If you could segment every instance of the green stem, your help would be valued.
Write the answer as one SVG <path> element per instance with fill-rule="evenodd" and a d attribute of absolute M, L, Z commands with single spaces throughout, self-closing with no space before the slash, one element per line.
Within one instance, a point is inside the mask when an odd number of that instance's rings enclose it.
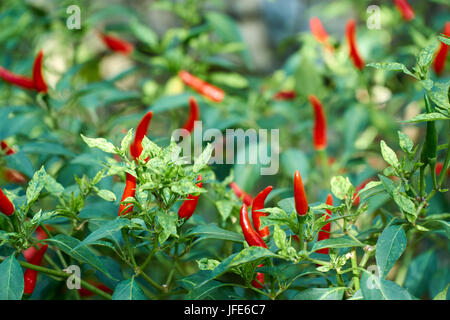
<path fill-rule="evenodd" d="M 148 275 L 142 272 L 140 272 L 139 275 L 140 276 L 151 285 L 157 289 L 162 292 L 167 292 L 166 288 L 159 284 L 148 276 Z"/>
<path fill-rule="evenodd" d="M 135 270 L 137 267 L 137 266 L 132 249 L 130 245 L 130 244 L 127 231 L 124 229 L 122 229 L 122 235 L 125 241 L 127 251 L 134 268 Z"/>
<path fill-rule="evenodd" d="M 157 250 L 158 246 L 157 245 L 158 239 L 158 235 L 156 234 L 154 238 L 153 245 L 153 247 L 150 253 L 142 265 L 138 268 L 140 272 L 141 271 L 144 271 L 145 268 L 150 261 Z"/>
<path fill-rule="evenodd" d="M 424 174 L 425 166 L 421 166 L 423 167 L 420 167 L 420 173 L 419 188 L 420 196 L 423 197 L 424 197 L 425 193 L 425 181 Z"/>
<path fill-rule="evenodd" d="M 360 288 L 359 277 L 357 261 L 356 250 L 353 246 L 352 251 L 352 255 L 351 260 L 353 272 L 353 277 L 355 289 L 355 291 L 358 291 Z"/>
<path fill-rule="evenodd" d="M 342 275 L 336 272 L 336 276 L 337 282 L 340 287 L 345 287 L 345 283 L 342 277 Z"/>

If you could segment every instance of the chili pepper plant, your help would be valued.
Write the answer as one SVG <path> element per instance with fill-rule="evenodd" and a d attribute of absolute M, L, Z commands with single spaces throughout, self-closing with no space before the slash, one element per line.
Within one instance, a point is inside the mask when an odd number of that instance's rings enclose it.
<path fill-rule="evenodd" d="M 2 1 L 0 5 L 0 299 L 127 299 L 376 300 L 447 299 L 450 281 L 449 226 L 449 66 L 447 54 L 450 43 L 448 4 L 444 1 L 383 1 L 368 19 L 369 0 L 314 3 L 295 18 L 303 26 L 276 43 L 272 64 L 264 69 L 259 68 L 249 42 L 240 30 L 236 15 L 231 15 L 225 2 L 151 0 L 137 5 L 81 0 L 74 8 L 71 1 Z M 225 133 L 230 129 L 268 131 L 268 152 L 276 156 L 278 168 L 274 174 L 261 174 L 262 163 L 236 162 L 252 151 L 251 144 L 264 145 L 261 138 L 236 150 L 228 148 L 232 139 Z M 223 136 L 202 140 L 192 153 L 185 154 L 201 131 L 198 124 Z M 158 25 L 147 16 L 170 15 L 170 24 Z"/>

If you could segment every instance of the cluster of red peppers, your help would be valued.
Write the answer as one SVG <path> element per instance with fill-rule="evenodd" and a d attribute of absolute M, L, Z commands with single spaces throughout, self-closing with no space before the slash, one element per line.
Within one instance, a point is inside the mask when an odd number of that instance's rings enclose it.
<path fill-rule="evenodd" d="M 37 55 L 34 61 L 32 69 L 32 78 L 22 75 L 16 74 L 0 66 L 0 78 L 11 84 L 15 85 L 28 90 L 35 90 L 42 93 L 47 93 L 48 88 L 42 73 L 42 68 L 44 55 L 42 49 Z"/>
<path fill-rule="evenodd" d="M 135 161 L 137 162 L 143 150 L 142 142 L 148 130 L 154 112 L 150 111 L 144 115 L 144 116 L 138 124 L 134 138 L 130 146 L 130 154 Z M 119 209 L 119 216 L 127 214 L 133 210 L 133 206 L 122 204 L 123 201 L 129 197 L 135 197 L 136 187 L 136 177 L 126 172 L 126 185 L 121 199 L 121 203 Z M 180 218 L 189 219 L 195 211 L 198 201 L 199 195 L 188 195 L 187 199 L 182 204 L 179 209 L 178 214 Z M 199 119 L 199 108 L 195 99 L 192 96 L 189 100 L 190 108 L 190 112 L 189 117 L 183 127 L 191 133 L 194 128 L 194 122 Z M 201 188 L 203 183 L 201 174 L 196 179 L 197 184 L 196 185 Z M 148 161 L 148 156 L 144 161 Z"/>
<path fill-rule="evenodd" d="M 130 146 L 130 153 L 134 160 L 137 162 L 143 150 L 142 141 L 148 130 L 149 125 L 151 120 L 153 116 L 153 112 L 151 111 L 146 113 L 137 126 L 134 138 Z M 135 196 L 136 186 L 136 177 L 126 172 L 126 185 L 122 197 L 121 202 L 119 209 L 119 215 L 125 215 L 133 210 L 133 205 L 127 205 L 121 204 L 126 198 Z M 148 161 L 148 158 L 145 160 Z"/>
<path fill-rule="evenodd" d="M 263 238 L 269 236 L 269 230 L 267 226 L 260 230 L 260 217 L 268 215 L 266 213 L 257 211 L 264 208 L 264 203 L 268 195 L 272 190 L 272 186 L 268 186 L 255 197 L 252 202 L 252 217 L 254 228 L 252 224 L 248 215 L 247 205 L 243 202 L 240 212 L 240 223 L 245 239 L 249 246 L 257 246 L 267 248 L 267 246 Z M 254 287 L 259 289 L 263 287 L 264 283 L 264 274 L 257 271 L 256 280 L 251 281 Z M 261 267 L 264 265 L 262 263 L 257 267 Z"/>
<path fill-rule="evenodd" d="M 34 265 L 40 266 L 44 255 L 49 245 L 46 244 L 38 249 L 31 247 L 25 250 L 24 250 L 23 254 L 26 260 L 30 263 Z M 27 269 L 24 274 L 24 293 L 30 295 L 32 294 L 36 285 L 38 271 L 30 269 Z M 13 215 L 15 209 L 13 204 L 0 188 L 0 211 L 4 214 L 8 216 Z M 46 234 L 39 226 L 36 231 L 37 235 L 37 239 L 41 240 L 46 238 Z"/>

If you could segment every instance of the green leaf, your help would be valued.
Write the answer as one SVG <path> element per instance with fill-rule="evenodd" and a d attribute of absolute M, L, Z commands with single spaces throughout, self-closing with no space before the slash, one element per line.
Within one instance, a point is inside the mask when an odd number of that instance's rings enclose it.
<path fill-rule="evenodd" d="M 51 194 L 57 196 L 61 195 L 64 191 L 64 187 L 53 178 L 53 177 L 46 173 L 44 179 L 44 186 L 47 191 Z"/>
<path fill-rule="evenodd" d="M 64 234 L 59 234 L 54 237 L 45 241 L 49 242 L 54 243 L 56 247 L 65 253 L 77 260 L 86 263 L 90 265 L 110 278 L 117 280 L 111 277 L 97 256 L 86 246 L 82 246 L 78 247 L 81 243 L 78 239 L 72 237 Z"/>
<path fill-rule="evenodd" d="M 342 248 L 357 247 L 361 247 L 366 245 L 362 242 L 358 242 L 351 238 L 346 236 L 344 237 L 334 238 L 322 240 L 314 243 L 313 247 L 311 248 L 311 252 L 314 252 L 320 249 L 325 248 Z"/>
<path fill-rule="evenodd" d="M 375 254 L 377 265 L 379 269 L 380 276 L 383 280 L 385 278 L 398 259 L 399 259 L 406 247 L 407 242 L 405 233 L 402 226 L 390 226 L 384 230 L 378 239 L 376 247 L 376 254 Z"/>
<path fill-rule="evenodd" d="M 189 98 L 193 94 L 189 93 L 182 93 L 182 94 L 167 96 L 163 96 L 158 99 L 153 103 L 151 108 L 147 111 L 153 111 L 155 114 L 161 112 L 175 109 L 184 106 L 188 104 Z"/>
<path fill-rule="evenodd" d="M 412 297 L 409 292 L 392 281 L 381 279 L 376 276 L 365 270 L 364 270 L 361 277 L 360 282 L 361 290 L 364 300 L 412 300 Z"/>
<path fill-rule="evenodd" d="M 214 270 L 209 272 L 208 276 L 202 282 L 197 285 L 200 287 L 206 285 L 207 283 L 231 269 L 239 266 L 243 264 L 248 263 L 265 258 L 273 257 L 276 258 L 285 259 L 282 256 L 275 254 L 266 248 L 253 246 L 242 250 L 241 252 L 232 255 L 227 258 L 220 263 Z"/>
<path fill-rule="evenodd" d="M 415 78 L 417 77 L 410 71 L 409 71 L 405 65 L 401 63 L 394 62 L 388 63 L 383 62 L 379 63 L 370 63 L 365 66 L 367 66 L 371 67 L 388 71 L 400 71 Z"/>
<path fill-rule="evenodd" d="M 218 200 L 220 201 L 216 201 L 215 204 L 218 210 L 222 220 L 224 222 L 229 218 L 232 212 L 233 206 L 234 206 L 232 201 L 226 200 Z"/>
<path fill-rule="evenodd" d="M 132 20 L 129 26 L 134 35 L 141 41 L 153 49 L 157 48 L 158 44 L 158 35 L 151 29 L 147 26 L 141 23 L 136 19 L 135 19 L 133 20 Z"/>
<path fill-rule="evenodd" d="M 6 160 L 6 167 L 12 169 L 14 169 L 24 174 L 29 177 L 32 177 L 34 173 L 34 168 L 31 162 L 27 156 L 24 152 L 19 151 L 15 153 L 10 155 L 9 155 L 3 158 Z"/>
<path fill-rule="evenodd" d="M 207 145 L 205 149 L 198 158 L 195 159 L 193 168 L 193 172 L 196 173 L 198 172 L 206 166 L 211 156 L 211 154 L 213 150 L 213 148 L 211 144 L 207 144 Z"/>
<path fill-rule="evenodd" d="M 295 300 L 342 300 L 344 293 L 346 289 L 345 287 L 334 287 L 330 288 L 313 288 L 307 289 L 295 295 L 292 299 Z"/>
<path fill-rule="evenodd" d="M 404 121 L 401 122 L 408 123 L 415 123 L 431 121 L 442 120 L 449 120 L 450 118 L 440 113 L 439 113 L 433 112 L 435 113 L 431 113 L 421 114 L 417 115 L 411 119 Z"/>
<path fill-rule="evenodd" d="M 135 279 L 134 275 L 131 279 L 122 281 L 117 285 L 114 291 L 112 298 L 114 300 L 148 300 L 145 295 L 143 291 L 140 287 Z"/>
<path fill-rule="evenodd" d="M 331 179 L 331 190 L 334 195 L 339 199 L 343 200 L 346 196 L 351 197 L 354 191 L 354 188 L 350 181 L 347 177 L 340 176 L 336 176 Z"/>
<path fill-rule="evenodd" d="M 116 195 L 111 191 L 104 189 L 100 190 L 97 193 L 98 196 L 107 201 L 116 201 Z"/>
<path fill-rule="evenodd" d="M 412 152 L 413 144 L 413 143 L 409 136 L 401 131 L 398 131 L 399 140 L 399 144 L 403 151 L 410 153 Z"/>
<path fill-rule="evenodd" d="M 232 241 L 237 242 L 243 242 L 244 238 L 241 234 L 223 229 L 214 224 L 207 225 L 203 225 L 197 226 L 188 232 L 186 235 L 189 236 L 195 235 L 200 237 L 196 241 L 207 239 L 215 239 Z"/>
<path fill-rule="evenodd" d="M 85 246 L 103 238 L 113 238 L 113 234 L 127 226 L 131 226 L 132 222 L 126 218 L 118 218 L 108 222 L 90 234 L 81 242 L 73 249 L 77 249 L 80 247 Z"/>
<path fill-rule="evenodd" d="M 390 147 L 388 147 L 384 141 L 385 140 L 381 140 L 380 144 L 382 156 L 385 161 L 393 167 L 396 168 L 400 167 L 399 166 L 399 162 L 395 153 Z"/>
<path fill-rule="evenodd" d="M 433 43 L 426 47 L 421 50 L 417 58 L 417 63 L 421 68 L 426 69 L 427 69 L 433 60 L 435 50 L 437 49 L 437 45 L 434 41 Z"/>
<path fill-rule="evenodd" d="M 107 153 L 114 153 L 115 155 L 116 151 L 114 145 L 110 142 L 103 138 L 90 138 L 86 137 L 82 134 L 81 133 L 81 137 L 90 148 L 97 148 Z"/>
<path fill-rule="evenodd" d="M 446 288 L 435 296 L 433 299 L 434 300 L 447 300 L 447 294 L 450 284 L 448 284 Z"/>
<path fill-rule="evenodd" d="M 228 16 L 224 14 L 217 12 L 210 11 L 205 14 L 206 20 L 212 27 L 215 32 L 225 43 L 236 42 L 242 43 L 243 41 L 240 31 L 235 21 Z M 251 61 L 250 58 L 250 54 L 246 48 L 243 52 L 243 57 L 247 65 L 250 65 Z"/>
<path fill-rule="evenodd" d="M 449 100 L 447 94 L 449 86 L 447 85 L 443 85 L 440 90 L 436 91 L 429 91 L 428 94 L 431 100 L 436 104 L 437 108 L 441 109 L 444 113 L 445 114 L 447 114 L 447 120 L 450 109 L 450 105 Z M 441 83 L 437 83 L 439 87 Z"/>
<path fill-rule="evenodd" d="M 288 176 L 294 176 L 295 171 L 298 170 L 302 173 L 302 178 L 305 183 L 308 179 L 308 175 L 310 170 L 309 160 L 305 153 L 297 149 L 287 149 L 282 152 L 280 156 L 281 166 Z"/>
<path fill-rule="evenodd" d="M 422 297 L 428 290 L 429 284 L 432 277 L 435 274 L 439 267 L 439 262 L 438 258 L 433 250 L 428 250 L 413 259 L 408 268 L 408 271 L 405 279 L 404 286 L 411 293 L 418 297 Z"/>
<path fill-rule="evenodd" d="M 133 129 L 130 129 L 122 140 L 121 143 L 121 151 L 125 154 L 127 154 L 128 150 L 133 138 Z"/>
<path fill-rule="evenodd" d="M 445 44 L 450 45 L 450 38 L 440 35 L 438 36 L 438 40 L 444 43 Z M 443 1 L 442 3 L 444 3 Z"/>
<path fill-rule="evenodd" d="M 29 183 L 26 192 L 27 203 L 30 204 L 36 200 L 39 196 L 40 193 L 44 187 L 47 173 L 46 172 L 43 166 L 42 166 L 39 171 L 35 172 L 35 173 Z"/>
<path fill-rule="evenodd" d="M 275 225 L 274 229 L 273 238 L 275 245 L 283 252 L 286 250 L 287 246 L 286 238 L 286 234 L 281 228 L 279 225 Z"/>
<path fill-rule="evenodd" d="M 0 300 L 21 300 L 23 294 L 24 288 L 24 278 L 22 269 L 15 257 L 11 255 L 3 261 L 0 265 Z"/>
<path fill-rule="evenodd" d="M 178 215 L 174 212 L 172 211 L 166 212 L 163 210 L 159 210 L 157 213 L 158 222 L 162 229 L 161 233 L 159 235 L 158 239 L 160 244 L 164 243 L 168 238 L 172 235 L 177 237 L 177 227 Z"/>

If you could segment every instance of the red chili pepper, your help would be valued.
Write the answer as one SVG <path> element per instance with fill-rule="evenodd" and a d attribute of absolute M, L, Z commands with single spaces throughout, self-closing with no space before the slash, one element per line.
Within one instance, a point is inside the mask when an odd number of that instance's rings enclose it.
<path fill-rule="evenodd" d="M 30 269 L 27 269 L 24 274 L 24 294 L 26 294 L 31 295 L 35 289 L 38 271 Z M 32 260 L 28 262 L 34 265 L 40 266 L 42 261 L 42 259 L 48 247 L 48 245 L 44 245 L 34 256 Z"/>
<path fill-rule="evenodd" d="M 134 140 L 130 146 L 130 152 L 132 157 L 136 160 L 138 159 L 141 154 L 143 149 L 142 145 L 142 141 L 148 130 L 149 125 L 153 115 L 153 111 L 149 111 L 151 112 L 146 113 L 144 117 L 142 118 L 137 127 L 135 135 Z"/>
<path fill-rule="evenodd" d="M 436 175 L 440 175 L 442 171 L 443 167 L 443 163 L 442 162 L 438 162 L 437 164 L 436 162 L 436 166 L 435 169 Z M 450 176 L 450 168 L 448 168 L 446 174 L 447 172 L 447 176 Z"/>
<path fill-rule="evenodd" d="M 42 73 L 43 57 L 43 51 L 41 50 L 36 57 L 34 61 L 33 68 L 33 73 L 32 71 L 34 85 L 35 89 L 39 92 L 47 93 L 48 89 L 47 85 L 45 81 Z"/>
<path fill-rule="evenodd" d="M 22 252 L 23 255 L 27 261 L 32 261 L 35 255 L 37 254 L 38 250 L 33 246 L 27 249 Z M 35 232 L 35 235 L 36 239 L 41 240 L 45 239 L 47 238 L 47 234 L 45 232 L 40 226 L 38 226 Z M 42 244 L 37 244 L 38 248 L 42 248 Z"/>
<path fill-rule="evenodd" d="M 298 170 L 295 172 L 294 179 L 294 197 L 296 210 L 298 215 L 303 216 L 307 214 L 309 207 L 307 199 L 302 180 L 301 176 Z"/>
<path fill-rule="evenodd" d="M 95 283 L 91 281 L 88 281 L 90 284 L 103 291 L 109 294 L 113 294 L 113 290 L 112 290 L 105 285 L 100 283 Z M 84 297 L 89 297 L 94 295 L 94 293 L 87 289 L 82 287 L 83 288 L 78 289 L 78 291 L 81 297 L 86 298 Z"/>
<path fill-rule="evenodd" d="M 257 246 L 267 248 L 266 244 L 262 238 L 256 230 L 254 229 L 248 216 L 247 206 L 244 203 L 241 208 L 240 215 L 240 224 L 243 231 L 244 237 L 249 246 Z"/>
<path fill-rule="evenodd" d="M 7 168 L 6 168 L 2 170 L 3 177 L 4 179 L 9 182 L 18 184 L 22 184 L 26 182 L 27 182 L 27 180 L 25 176 L 16 170 Z"/>
<path fill-rule="evenodd" d="M 119 209 L 119 216 L 127 214 L 133 210 L 133 206 L 129 204 L 126 205 L 121 203 L 127 198 L 136 196 L 135 195 L 136 187 L 136 178 L 132 175 L 128 173 L 126 173 L 126 184 L 121 201 L 121 202 Z M 126 210 L 124 209 L 127 208 Z"/>
<path fill-rule="evenodd" d="M 188 72 L 184 70 L 180 70 L 178 74 L 182 81 L 187 85 L 202 95 L 216 102 L 221 102 L 224 98 L 224 91 L 198 78 Z"/>
<path fill-rule="evenodd" d="M 114 36 L 109 35 L 101 33 L 100 36 L 105 45 L 110 49 L 118 53 L 126 55 L 130 55 L 133 52 L 134 48 L 133 44 L 129 42 Z"/>
<path fill-rule="evenodd" d="M 329 222 L 322 227 L 318 234 L 318 238 L 317 241 L 325 240 L 330 238 L 331 222 Z M 331 194 L 328 194 L 327 198 L 326 203 L 327 204 L 331 206 L 333 205 L 333 199 Z M 317 253 L 328 254 L 329 254 L 329 248 L 324 248 L 317 250 Z M 331 211 L 327 209 L 326 210 L 327 214 L 325 214 L 325 220 L 329 219 L 331 215 Z"/>
<path fill-rule="evenodd" d="M 313 107 L 315 116 L 315 122 L 313 130 L 313 138 L 314 146 L 316 150 L 322 150 L 326 148 L 327 144 L 327 138 L 326 117 L 321 101 L 317 97 L 313 95 L 309 95 L 308 98 L 310 102 Z"/>
<path fill-rule="evenodd" d="M 15 211 L 13 203 L 11 202 L 3 192 L 0 188 L 0 211 L 6 215 L 9 216 L 11 216 L 14 212 Z"/>
<path fill-rule="evenodd" d="M 253 198 L 239 187 L 235 182 L 231 182 L 229 185 L 233 190 L 236 196 L 240 199 L 242 199 L 246 206 L 251 206 L 252 202 L 253 202 Z"/>
<path fill-rule="evenodd" d="M 449 46 L 446 44 L 441 42 L 440 47 L 434 61 L 433 67 L 436 74 L 439 75 L 442 73 L 445 67 L 448 51 Z M 443 34 L 450 37 L 450 22 L 446 22 L 444 29 Z"/>
<path fill-rule="evenodd" d="M 361 197 L 357 196 L 358 192 L 364 188 L 369 182 L 373 180 L 372 178 L 368 179 L 367 179 L 364 181 L 359 185 L 355 188 L 355 193 L 353 195 L 353 199 L 352 197 L 353 202 L 353 206 L 358 206 L 360 202 L 360 198 Z"/>
<path fill-rule="evenodd" d="M 0 143 L 1 147 L 1 149 L 5 151 L 6 155 L 10 155 L 15 153 L 15 151 L 10 147 L 8 145 L 5 141 L 1 141 Z"/>
<path fill-rule="evenodd" d="M 194 129 L 194 123 L 200 119 L 200 112 L 198 104 L 194 97 L 190 97 L 189 99 L 189 103 L 190 111 L 189 116 L 187 120 L 183 126 L 183 129 L 186 129 L 191 134 Z"/>
<path fill-rule="evenodd" d="M 240 217 L 240 224 L 243 231 L 244 237 L 249 246 L 257 246 L 267 248 L 267 245 L 259 234 L 253 227 L 248 216 L 247 208 L 245 203 L 241 206 Z M 264 284 L 264 274 L 258 272 L 256 276 L 257 281 L 253 280 L 252 285 L 257 288 L 262 288 L 262 284 Z M 262 264 L 257 267 L 261 267 L 264 265 Z"/>
<path fill-rule="evenodd" d="M 261 222 L 260 221 L 260 217 L 262 216 L 266 216 L 269 214 L 262 212 L 258 212 L 258 210 L 264 209 L 264 204 L 265 200 L 270 192 L 271 192 L 273 188 L 272 186 L 268 186 L 263 190 L 253 199 L 252 208 L 252 219 L 254 226 L 256 230 L 262 238 L 269 236 L 270 232 L 269 231 L 269 227 L 267 226 L 262 229 L 260 229 Z"/>
<path fill-rule="evenodd" d="M 3 176 L 5 180 L 9 182 L 21 184 L 26 182 L 27 181 L 25 176 L 19 172 L 13 169 L 4 168 L 2 171 Z M 8 145 L 5 141 L 1 141 L 0 143 L 2 151 L 3 150 L 5 150 L 6 155 L 10 155 L 15 153 L 15 151 L 11 148 Z"/>
<path fill-rule="evenodd" d="M 350 19 L 347 23 L 346 28 L 346 36 L 350 51 L 350 56 L 356 68 L 360 69 L 360 70 L 364 68 L 364 61 L 361 57 L 359 53 L 358 49 L 356 45 L 356 23 L 354 19 Z"/>
<path fill-rule="evenodd" d="M 264 284 L 264 273 L 257 272 L 256 276 L 256 280 L 252 280 L 252 285 L 256 288 L 260 289 L 263 288 L 262 284 Z M 264 265 L 265 264 L 261 264 L 257 266 L 259 267 L 263 267 Z"/>
<path fill-rule="evenodd" d="M 280 91 L 275 94 L 273 98 L 276 100 L 291 100 L 295 99 L 297 95 L 295 91 L 293 90 L 283 90 L 285 91 Z"/>
<path fill-rule="evenodd" d="M 394 0 L 395 4 L 400 12 L 402 16 L 405 21 L 409 21 L 413 19 L 415 15 L 414 11 L 407 1 L 408 0 Z"/>
<path fill-rule="evenodd" d="M 328 34 L 322 24 L 320 19 L 316 17 L 312 17 L 310 20 L 310 29 L 312 34 L 316 40 L 320 43 L 325 46 L 325 48 L 332 52 L 334 50 L 333 46 L 329 43 L 328 38 Z"/>
<path fill-rule="evenodd" d="M 36 88 L 34 84 L 33 79 L 30 78 L 25 76 L 16 74 L 0 66 L 0 78 L 1 78 L 7 82 L 25 89 L 31 90 Z"/>
<path fill-rule="evenodd" d="M 186 220 L 190 218 L 194 212 L 196 208 L 198 201 L 198 199 L 200 195 L 194 196 L 196 195 L 188 195 L 187 200 L 185 200 L 182 204 L 179 209 L 178 214 L 180 218 L 185 218 Z M 197 181 L 201 181 L 203 176 L 199 175 L 196 180 Z M 196 185 L 201 188 L 203 183 L 201 182 L 200 182 L 196 184 Z"/>

